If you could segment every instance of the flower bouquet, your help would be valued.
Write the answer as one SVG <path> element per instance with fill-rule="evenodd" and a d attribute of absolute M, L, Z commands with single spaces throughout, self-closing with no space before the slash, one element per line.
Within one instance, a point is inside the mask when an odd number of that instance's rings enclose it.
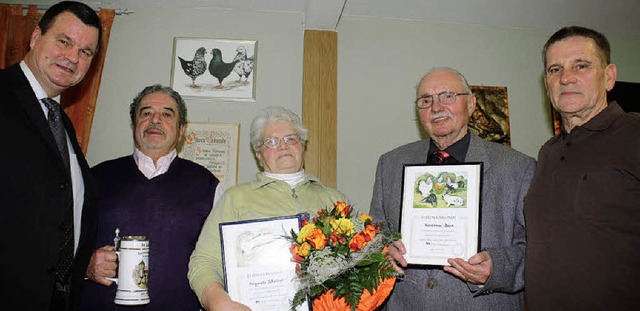
<path fill-rule="evenodd" d="M 398 274 L 386 254 L 386 245 L 400 239 L 400 234 L 381 230 L 369 215 L 354 213 L 349 205 L 344 202 L 336 202 L 331 210 L 323 209 L 310 221 L 303 221 L 301 231 L 297 234 L 291 231 L 293 262 L 298 262 L 296 266 L 299 284 L 299 289 L 291 303 L 292 311 L 309 297 L 314 300 L 313 305 L 314 310 L 373 310 L 383 303 L 395 284 L 395 278 Z"/>

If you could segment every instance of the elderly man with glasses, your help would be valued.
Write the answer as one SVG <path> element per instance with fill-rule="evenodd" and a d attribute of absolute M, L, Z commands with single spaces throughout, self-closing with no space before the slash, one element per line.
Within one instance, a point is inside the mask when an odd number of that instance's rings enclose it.
<path fill-rule="evenodd" d="M 417 141 L 397 148 L 381 156 L 378 163 L 370 213 L 374 219 L 383 219 L 390 230 L 399 231 L 402 192 L 403 166 L 409 164 L 444 164 L 471 162 L 483 162 L 479 245 L 481 251 L 468 259 L 450 258 L 447 266 L 408 266 L 404 256 L 406 248 L 401 240 L 389 246 L 389 252 L 399 271 L 404 273 L 404 277 L 399 280 L 383 310 L 524 310 L 523 296 L 524 278 L 525 232 L 523 210 L 523 199 L 528 189 L 536 165 L 534 159 L 505 146 L 483 140 L 469 130 L 468 121 L 476 106 L 476 100 L 465 78 L 458 72 L 449 68 L 437 68 L 428 72 L 418 83 L 416 106 L 422 124 L 431 139 Z"/>
<path fill-rule="evenodd" d="M 283 107 L 269 107 L 262 110 L 252 123 L 249 136 L 257 159 L 264 171 L 256 174 L 256 180 L 229 188 L 206 221 L 190 260 L 188 277 L 192 288 L 198 296 L 206 310 L 250 310 L 248 306 L 232 300 L 224 289 L 224 279 L 219 228 L 219 223 L 310 213 L 315 213 L 320 209 L 332 206 L 337 201 L 347 202 L 345 196 L 336 190 L 325 186 L 315 177 L 305 173 L 303 166 L 304 151 L 307 139 L 307 130 L 297 115 Z"/>

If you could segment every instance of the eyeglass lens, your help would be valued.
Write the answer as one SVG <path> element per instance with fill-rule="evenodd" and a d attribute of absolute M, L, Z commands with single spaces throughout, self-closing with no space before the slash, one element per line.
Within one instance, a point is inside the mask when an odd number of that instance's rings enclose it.
<path fill-rule="evenodd" d="M 288 135 L 282 138 L 275 137 L 271 137 L 267 139 L 263 142 L 264 146 L 268 147 L 269 148 L 275 148 L 279 146 L 282 139 L 282 142 L 283 140 L 285 145 L 291 145 L 296 144 L 299 140 L 299 139 L 298 135 L 294 134 L 292 135 Z"/>

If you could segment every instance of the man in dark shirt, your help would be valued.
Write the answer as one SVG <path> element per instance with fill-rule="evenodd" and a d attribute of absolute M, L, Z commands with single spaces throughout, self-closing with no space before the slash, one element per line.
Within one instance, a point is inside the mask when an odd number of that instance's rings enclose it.
<path fill-rule="evenodd" d="M 114 277 L 116 273 L 116 255 L 112 246 L 116 227 L 122 235 L 147 236 L 150 245 L 148 285 L 149 303 L 134 308 L 139 311 L 166 310 L 199 310 L 200 306 L 198 299 L 189 286 L 187 276 L 189 258 L 195 246 L 202 226 L 221 190 L 218 179 L 209 171 L 200 165 L 177 156 L 176 148 L 185 131 L 187 110 L 185 103 L 179 94 L 171 88 L 159 85 L 151 85 L 141 91 L 130 106 L 130 111 L 135 147 L 133 154 L 101 163 L 92 168 L 98 189 L 98 225 L 96 247 L 87 270 L 87 276 L 94 282 L 88 282 L 83 297 L 81 310 L 93 311 L 106 310 L 130 310 L 129 306 L 119 307 L 114 304 L 117 286 L 104 277 Z"/>
<path fill-rule="evenodd" d="M 606 92 L 614 87 L 617 70 L 615 65 L 610 63 L 610 48 L 607 39 L 601 34 L 593 30 L 575 26 L 561 29 L 551 36 L 544 47 L 545 83 L 551 102 L 562 118 L 562 132 L 549 140 L 540 150 L 537 169 L 525 200 L 525 216 L 527 227 L 526 278 L 526 293 L 529 311 L 578 310 L 637 310 L 640 300 L 634 285 L 640 277 L 640 114 L 623 112 L 616 102 L 607 103 Z"/>

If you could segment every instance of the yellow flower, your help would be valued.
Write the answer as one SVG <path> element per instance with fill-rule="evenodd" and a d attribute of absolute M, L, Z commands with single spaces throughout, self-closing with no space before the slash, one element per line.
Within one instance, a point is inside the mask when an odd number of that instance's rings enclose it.
<path fill-rule="evenodd" d="M 313 231 L 315 229 L 315 225 L 312 223 L 308 223 L 301 229 L 296 239 L 299 244 L 302 244 L 306 239 Z"/>
<path fill-rule="evenodd" d="M 359 215 L 361 216 L 359 216 L 362 221 L 365 222 L 368 220 L 371 220 L 369 221 L 373 222 L 373 220 L 371 216 L 367 214 L 363 213 L 361 214 Z"/>
<path fill-rule="evenodd" d="M 305 242 L 304 243 L 300 245 L 299 249 L 297 251 L 300 256 L 305 257 L 309 254 L 311 247 L 311 246 L 309 243 Z"/>
<path fill-rule="evenodd" d="M 354 230 L 354 225 L 351 221 L 351 220 L 345 218 L 341 218 L 331 222 L 332 229 L 338 234 L 342 234 L 349 235 L 353 234 Z"/>

